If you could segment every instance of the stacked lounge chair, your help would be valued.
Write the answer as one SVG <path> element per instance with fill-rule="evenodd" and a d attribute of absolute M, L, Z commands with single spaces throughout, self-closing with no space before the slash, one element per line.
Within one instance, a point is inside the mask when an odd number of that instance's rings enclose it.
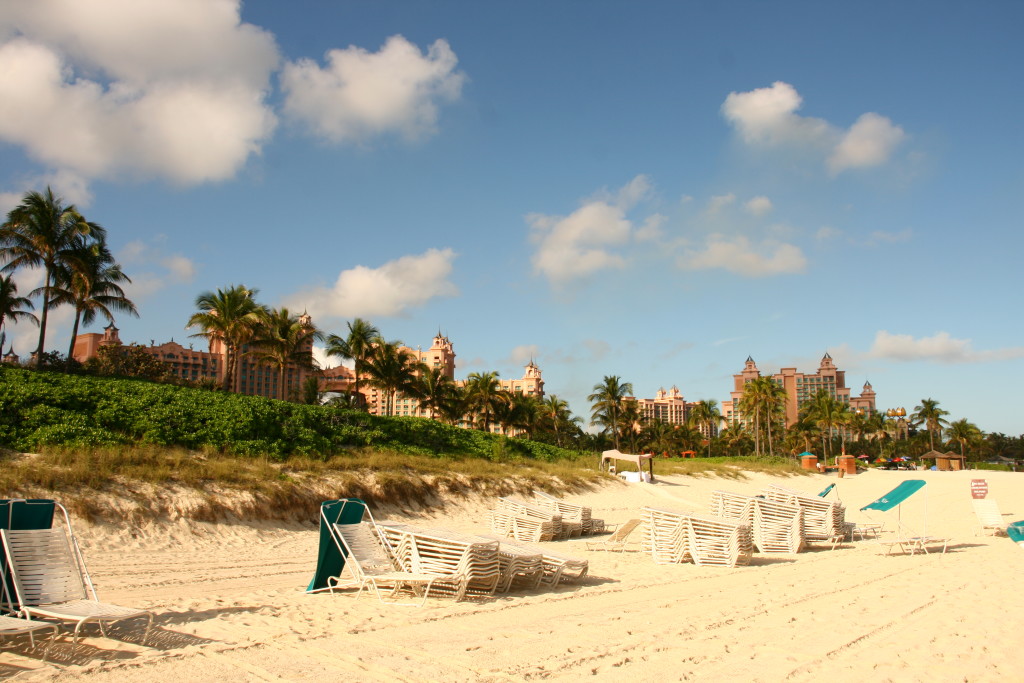
<path fill-rule="evenodd" d="M 381 587 L 391 586 L 390 596 L 394 597 L 403 589 L 410 590 L 422 599 L 417 603 L 404 603 L 422 606 L 430 595 L 432 588 L 447 585 L 458 601 L 465 593 L 466 581 L 464 575 L 453 572 L 439 572 L 403 569 L 373 521 L 364 520 L 353 523 L 333 523 L 331 529 L 346 559 L 343 570 L 339 575 L 328 580 L 328 585 L 332 592 L 334 587 L 358 587 L 357 597 L 366 589 L 370 590 L 384 603 Z"/>
<path fill-rule="evenodd" d="M 803 510 L 798 506 L 769 500 L 765 498 L 748 496 L 722 491 L 713 491 L 711 499 L 710 511 L 712 515 L 727 519 L 738 520 L 750 526 L 752 531 L 754 547 L 762 553 L 795 553 L 800 551 L 805 543 L 803 531 Z"/>
<path fill-rule="evenodd" d="M 803 511 L 803 523 L 804 537 L 806 541 L 827 541 L 848 536 L 851 531 L 845 520 L 845 509 L 840 503 L 775 485 L 770 485 L 764 489 L 763 494 L 768 500 L 800 507 Z"/>
<path fill-rule="evenodd" d="M 535 555 L 540 555 L 542 559 L 543 575 L 540 581 L 540 585 L 554 587 L 563 582 L 575 582 L 585 578 L 589 569 L 589 561 L 569 556 L 543 548 L 533 546 L 516 541 L 500 540 L 503 551 L 519 553 L 528 556 Z"/>
<path fill-rule="evenodd" d="M 490 526 L 493 531 L 503 536 L 526 542 L 548 541 L 563 538 L 562 515 L 534 504 L 507 497 L 499 498 L 496 508 L 490 511 Z"/>
<path fill-rule="evenodd" d="M 698 565 L 733 567 L 749 564 L 753 550 L 753 541 L 750 526 L 735 520 L 730 520 L 709 516 L 692 516 L 687 519 L 689 539 L 689 552 L 693 562 Z"/>
<path fill-rule="evenodd" d="M 680 563 L 688 560 L 698 565 L 706 565 L 732 567 L 748 564 L 753 551 L 753 540 L 750 526 L 739 521 L 704 515 L 648 507 L 641 510 L 645 528 L 645 548 L 658 563 Z"/>
<path fill-rule="evenodd" d="M 685 520 L 693 513 L 659 508 L 645 507 L 640 511 L 644 534 L 642 543 L 644 551 L 649 552 L 657 564 L 672 564 L 685 562 L 690 559 L 688 546 L 689 540 Z"/>
<path fill-rule="evenodd" d="M 571 524 L 567 536 L 580 535 L 587 536 L 605 532 L 605 523 L 603 519 L 593 518 L 591 508 L 565 502 L 544 492 L 534 491 L 535 502 L 540 506 L 562 516 L 563 528 L 567 523 Z M 578 522 L 579 526 L 579 533 L 575 533 L 575 526 Z"/>
<path fill-rule="evenodd" d="M 393 550 L 401 566 L 411 571 L 458 575 L 464 578 L 464 585 L 456 587 L 450 583 L 438 584 L 435 592 L 460 595 L 490 596 L 502 585 L 501 565 L 498 542 L 487 538 L 462 534 L 444 529 L 424 528 L 400 524 L 380 524 L 381 533 Z"/>

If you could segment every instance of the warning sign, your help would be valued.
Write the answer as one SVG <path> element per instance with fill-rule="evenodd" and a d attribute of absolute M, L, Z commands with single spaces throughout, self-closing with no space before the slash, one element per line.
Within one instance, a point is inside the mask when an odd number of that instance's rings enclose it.
<path fill-rule="evenodd" d="M 971 496 L 975 499 L 982 499 L 986 498 L 988 491 L 987 481 L 984 479 L 972 479 L 970 484 Z"/>

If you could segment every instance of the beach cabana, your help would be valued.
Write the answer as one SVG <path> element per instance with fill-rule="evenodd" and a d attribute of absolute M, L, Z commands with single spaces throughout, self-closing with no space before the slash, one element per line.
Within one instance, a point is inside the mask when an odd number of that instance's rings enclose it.
<path fill-rule="evenodd" d="M 943 453 L 933 450 L 919 457 L 922 460 L 935 460 L 936 469 L 939 471 L 959 471 L 964 469 L 966 459 L 965 456 L 951 452 Z"/>
<path fill-rule="evenodd" d="M 609 467 L 614 467 L 615 461 L 625 461 L 635 463 L 637 467 L 637 471 L 641 473 L 644 471 L 643 463 L 646 462 L 650 477 L 650 481 L 654 482 L 653 469 L 653 454 L 625 454 L 615 449 L 603 451 L 602 455 L 601 470 L 610 471 Z"/>

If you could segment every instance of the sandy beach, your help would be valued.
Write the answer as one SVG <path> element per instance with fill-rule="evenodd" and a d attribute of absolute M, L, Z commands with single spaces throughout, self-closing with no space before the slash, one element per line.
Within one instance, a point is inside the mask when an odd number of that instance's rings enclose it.
<path fill-rule="evenodd" d="M 1024 660 L 1017 651 L 1024 596 L 1019 584 L 1024 550 L 1006 538 L 981 534 L 970 503 L 970 480 L 983 477 L 1008 522 L 1024 518 L 1024 475 L 1018 473 L 873 471 L 841 479 L 823 475 L 783 478 L 752 474 L 740 479 L 664 477 L 654 484 L 613 482 L 568 500 L 593 507 L 594 515 L 616 523 L 638 516 L 642 506 L 706 510 L 711 492 L 717 489 L 752 495 L 771 482 L 814 494 L 834 481 L 850 521 L 872 521 L 858 509 L 908 478 L 923 478 L 928 485 L 901 508 L 902 521 L 925 533 L 950 537 L 947 554 L 885 556 L 882 546 L 865 539 L 835 548 L 820 543 L 799 554 L 755 555 L 750 565 L 733 569 L 655 564 L 647 554 L 587 551 L 585 538 L 543 544 L 590 561 L 590 574 L 582 583 L 456 603 L 446 598 L 430 599 L 424 608 L 383 605 L 366 595 L 303 593 L 315 567 L 317 536 L 314 526 L 196 524 L 154 525 L 135 531 L 76 524 L 101 599 L 154 610 L 158 616 L 149 644 L 141 646 L 142 629 L 131 623 L 115 625 L 105 639 L 91 626 L 79 647 L 59 639 L 45 665 L 23 647 L 0 650 L 0 678 L 23 680 L 153 681 L 343 680 L 362 681 L 494 681 L 538 679 L 810 681 L 814 680 L 991 681 L 1024 680 Z M 486 499 L 451 504 L 440 514 L 378 510 L 378 518 L 476 533 L 487 532 Z M 894 529 L 896 512 L 871 514 Z"/>

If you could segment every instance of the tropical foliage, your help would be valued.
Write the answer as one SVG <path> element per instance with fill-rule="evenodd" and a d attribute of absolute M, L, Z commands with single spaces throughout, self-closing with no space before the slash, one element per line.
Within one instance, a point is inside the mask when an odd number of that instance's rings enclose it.
<path fill-rule="evenodd" d="M 133 380 L 41 373 L 18 368 L 0 367 L 0 447 L 26 452 L 48 445 L 99 447 L 123 444 L 150 444 L 240 455 L 283 459 L 298 455 L 324 458 L 353 447 L 372 447 L 432 457 L 482 457 L 490 460 L 543 459 L 573 458 L 577 454 L 548 444 L 457 428 L 423 418 L 383 417 L 329 406 L 297 404 L 255 397 Z"/>
<path fill-rule="evenodd" d="M 191 336 L 205 338 L 211 345 L 222 344 L 224 348 L 225 364 L 222 379 L 222 388 L 226 391 L 233 390 L 236 371 L 243 345 L 252 340 L 258 327 L 265 318 L 265 309 L 254 300 L 257 291 L 241 285 L 215 291 L 202 292 L 195 300 L 195 305 L 199 310 L 190 317 L 186 327 L 201 330 Z"/>
<path fill-rule="evenodd" d="M 40 365 L 47 359 L 45 345 L 50 309 L 63 304 L 75 305 L 75 331 L 80 319 L 89 318 L 97 312 L 110 316 L 111 308 L 134 314 L 135 307 L 125 296 L 118 283 L 128 281 L 106 247 L 106 230 L 99 224 L 89 221 L 72 205 L 68 205 L 48 187 L 44 192 L 27 192 L 0 227 L 0 274 L 10 274 L 20 269 L 42 268 L 44 274 L 43 285 L 27 295 L 41 298 L 38 343 L 33 355 Z"/>
<path fill-rule="evenodd" d="M 629 431 L 633 431 L 633 425 L 625 422 L 622 417 L 626 397 L 630 396 L 634 390 L 629 382 L 623 382 L 619 376 L 605 376 L 601 383 L 594 385 L 593 392 L 586 399 L 592 403 L 592 414 L 591 423 L 600 426 L 604 434 L 610 434 L 615 448 L 619 450 L 621 432 L 624 427 L 628 427 Z"/>

